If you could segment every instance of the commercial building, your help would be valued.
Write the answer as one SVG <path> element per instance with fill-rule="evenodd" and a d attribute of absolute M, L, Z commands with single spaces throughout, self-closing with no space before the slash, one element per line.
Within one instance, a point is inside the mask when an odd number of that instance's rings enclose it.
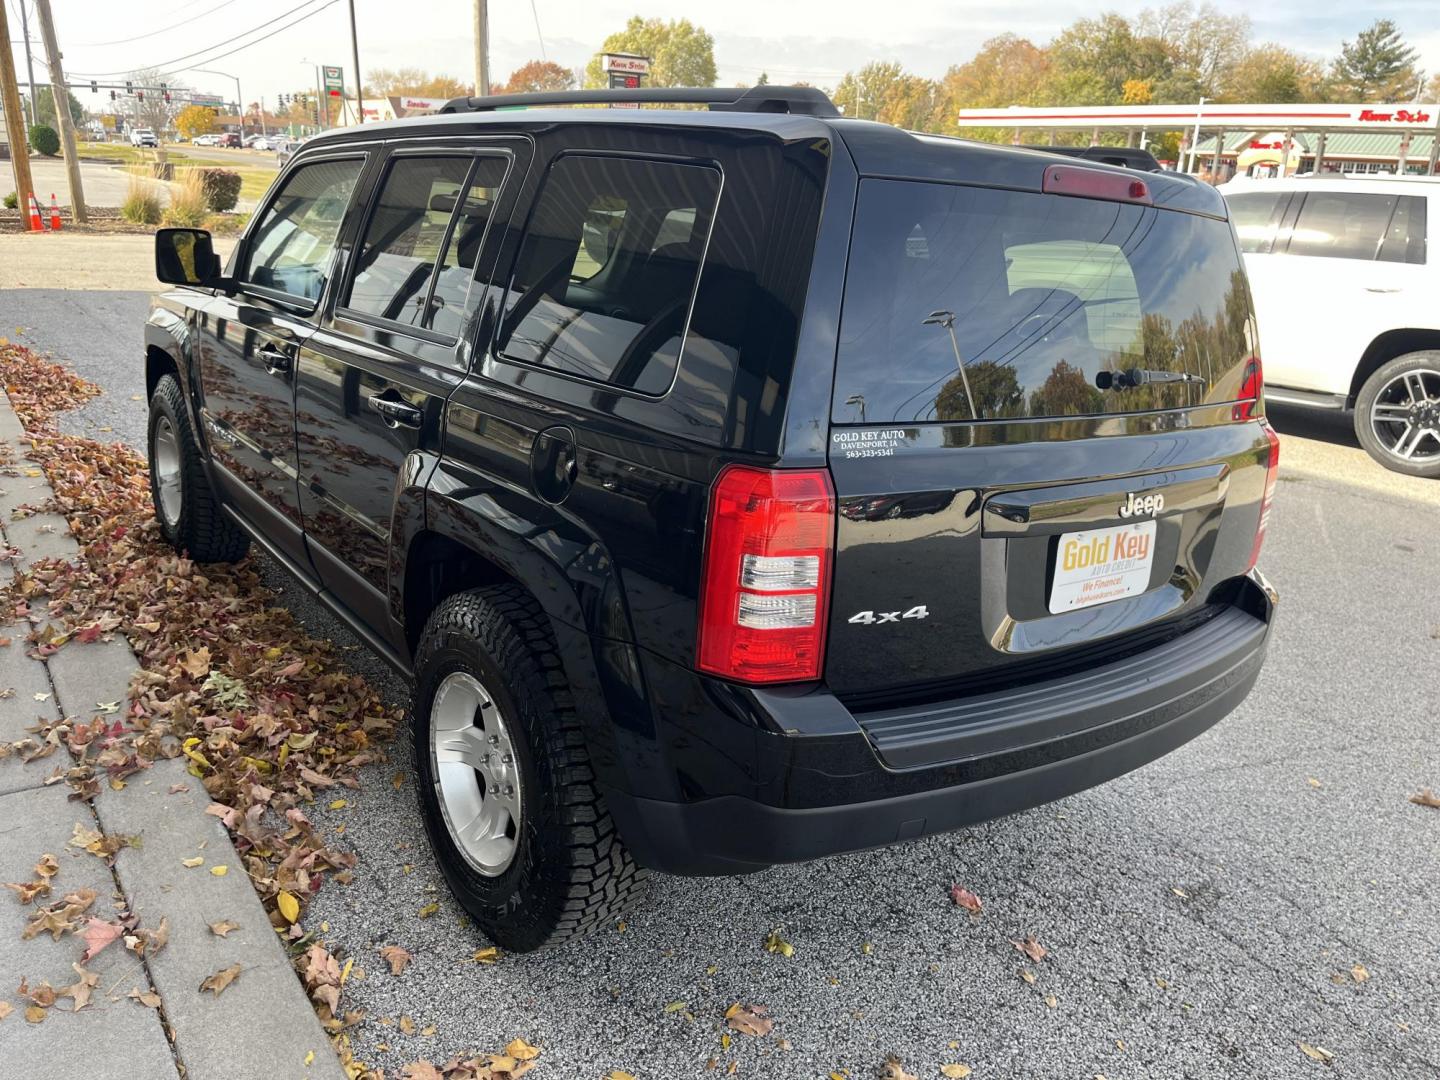
<path fill-rule="evenodd" d="M 1000 109 L 960 109 L 960 128 L 1014 129 L 1013 142 L 1053 142 L 1060 133 L 1088 132 L 1092 143 L 1123 141 L 1126 145 L 1146 147 L 1163 132 L 1182 132 L 1181 159 L 1174 166 L 1220 182 L 1240 172 L 1250 175 L 1286 175 L 1298 172 L 1436 174 L 1440 137 L 1440 104 L 1406 104 L 1324 103 L 1221 104 L 1204 102 L 1196 105 L 1148 105 L 1076 107 L 1012 107 Z"/>

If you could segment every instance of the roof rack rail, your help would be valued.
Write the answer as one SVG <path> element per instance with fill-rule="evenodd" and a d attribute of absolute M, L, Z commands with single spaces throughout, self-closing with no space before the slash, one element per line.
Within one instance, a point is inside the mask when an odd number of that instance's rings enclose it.
<path fill-rule="evenodd" d="M 787 113 L 824 117 L 839 117 L 839 110 L 824 92 L 815 88 L 764 85 L 750 88 L 666 88 L 608 89 L 502 94 L 483 97 L 459 97 L 451 100 L 437 111 L 441 113 L 483 112 L 537 106 L 674 104 L 706 105 L 713 111 L 728 111 L 770 113 Z"/>

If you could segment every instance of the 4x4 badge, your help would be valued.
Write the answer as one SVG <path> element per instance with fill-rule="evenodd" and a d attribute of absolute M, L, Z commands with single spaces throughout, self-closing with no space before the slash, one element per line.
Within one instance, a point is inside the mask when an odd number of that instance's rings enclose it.
<path fill-rule="evenodd" d="M 1149 495 L 1138 496 L 1133 492 L 1129 492 L 1125 503 L 1118 508 L 1118 513 L 1121 518 L 1129 518 L 1133 516 L 1153 516 L 1158 514 L 1163 510 L 1165 503 L 1163 494 L 1157 493 Z"/>

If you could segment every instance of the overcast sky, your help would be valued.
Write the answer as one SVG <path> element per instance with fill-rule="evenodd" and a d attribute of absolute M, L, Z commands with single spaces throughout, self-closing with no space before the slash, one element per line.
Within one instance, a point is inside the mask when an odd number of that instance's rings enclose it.
<path fill-rule="evenodd" d="M 1101 5 L 1070 0 L 1008 0 L 1004 3 L 906 0 L 896 3 L 850 0 L 534 0 L 534 16 L 530 0 L 491 0 L 492 74 L 498 79 L 531 58 L 543 55 L 568 67 L 582 67 L 604 39 L 634 13 L 665 18 L 688 17 L 714 35 L 721 83 L 753 82 L 764 69 L 772 82 L 801 81 L 832 86 L 844 72 L 872 60 L 891 60 L 932 78 L 970 57 L 985 39 L 1009 30 L 1042 44 L 1075 19 L 1109 8 L 1130 16 L 1150 5 L 1142 0 L 1119 0 Z M 233 81 L 186 68 L 190 64 L 238 75 L 248 102 L 314 86 L 313 71 L 304 61 L 344 65 L 349 86 L 351 65 L 347 0 L 340 0 L 290 29 L 286 24 L 327 1 L 273 0 L 58 0 L 52 3 L 67 71 L 92 76 L 158 64 L 202 90 L 234 98 Z M 1435 0 L 1383 0 L 1365 5 L 1286 0 L 1264 5 L 1238 0 L 1216 0 L 1226 13 L 1249 12 L 1257 41 L 1274 40 L 1322 58 L 1336 54 L 1340 43 L 1379 17 L 1391 17 L 1421 51 L 1421 63 L 1432 73 L 1440 69 L 1440 3 Z M 472 79 L 471 0 L 355 0 L 363 68 L 413 66 Z M 0 0 L 10 6 L 12 38 L 19 38 L 19 4 L 34 0 Z M 283 32 L 225 57 L 220 54 L 276 29 Z M 31 25 L 39 81 L 45 79 L 37 29 Z M 301 10 L 249 35 L 242 34 L 299 6 Z M 91 94 L 82 89 L 76 96 L 89 107 Z"/>

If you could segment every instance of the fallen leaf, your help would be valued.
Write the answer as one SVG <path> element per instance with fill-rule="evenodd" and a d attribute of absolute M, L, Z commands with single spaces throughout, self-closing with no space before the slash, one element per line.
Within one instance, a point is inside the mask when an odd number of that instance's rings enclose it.
<path fill-rule="evenodd" d="M 1305 1055 L 1313 1060 L 1328 1064 L 1333 1060 L 1335 1055 L 1330 1051 L 1322 1047 L 1313 1046 L 1304 1042 L 1299 1042 L 1298 1045 L 1300 1049 Z"/>
<path fill-rule="evenodd" d="M 0 1020 L 3 1020 L 13 1012 L 13 1007 L 9 1002 L 0 1001 Z"/>
<path fill-rule="evenodd" d="M 1356 963 L 1350 970 L 1351 975 L 1355 982 L 1359 983 L 1363 983 L 1369 980 L 1371 976 L 1367 969 L 1361 964 Z"/>
<path fill-rule="evenodd" d="M 505 1054 L 520 1061 L 528 1061 L 537 1057 L 541 1053 L 540 1049 L 527 1043 L 522 1039 L 517 1038 L 511 1041 L 505 1048 Z"/>
<path fill-rule="evenodd" d="M 1036 981 L 1036 975 L 1028 969 L 1022 969 L 1019 973 L 1022 980 L 1029 984 L 1033 985 Z"/>
<path fill-rule="evenodd" d="M 209 991 L 217 997 L 242 973 L 242 965 L 238 963 L 217 971 L 203 980 L 199 988 L 201 992 Z"/>
<path fill-rule="evenodd" d="M 490 965 L 498 962 L 501 955 L 499 949 L 494 946 L 489 946 L 476 950 L 472 956 L 472 961 L 480 963 Z"/>
<path fill-rule="evenodd" d="M 1314 777 L 1307 777 L 1307 784 L 1313 788 L 1319 788 L 1323 785 L 1320 780 Z"/>
<path fill-rule="evenodd" d="M 26 1021 L 32 1024 L 38 1024 L 43 1022 L 46 1018 L 47 1014 L 47 1010 L 39 1006 L 31 1005 L 26 1008 L 24 1013 Z"/>
<path fill-rule="evenodd" d="M 665 1005 L 662 1011 L 666 1014 L 672 1014 L 684 1010 L 687 1006 L 687 1001 L 679 1000 L 669 1002 Z"/>
<path fill-rule="evenodd" d="M 915 1075 L 906 1071 L 898 1058 L 890 1057 L 884 1063 L 878 1073 L 879 1080 L 919 1080 Z"/>
<path fill-rule="evenodd" d="M 390 967 L 392 975 L 399 976 L 412 959 L 412 954 L 399 945 L 388 945 L 379 950 L 380 955 Z"/>
<path fill-rule="evenodd" d="M 978 915 L 982 913 L 983 905 L 979 897 L 967 889 L 957 884 L 953 884 L 950 888 L 949 892 L 952 902 L 955 906 L 963 908 L 972 914 Z"/>
<path fill-rule="evenodd" d="M 1035 939 L 1032 934 L 1023 941 L 1012 939 L 1011 944 L 1033 961 L 1038 962 L 1048 954 L 1048 950 Z"/>
<path fill-rule="evenodd" d="M 790 959 L 794 954 L 794 946 L 780 936 L 778 929 L 772 929 L 764 941 L 764 947 L 767 952 L 780 955 Z"/>
<path fill-rule="evenodd" d="M 774 1021 L 767 1016 L 768 1010 L 766 1006 L 746 1004 L 736 1002 L 725 1011 L 725 1018 L 730 1029 L 742 1034 L 757 1037 L 769 1034 L 773 1027 Z"/>
<path fill-rule="evenodd" d="M 59 866 L 58 861 L 52 853 L 45 853 L 33 868 L 38 877 L 48 880 L 58 873 Z"/>
<path fill-rule="evenodd" d="M 1438 796 L 1427 786 L 1418 794 L 1410 796 L 1409 801 L 1415 804 L 1426 807 L 1440 809 L 1440 796 Z"/>
<path fill-rule="evenodd" d="M 211 653 L 208 647 L 202 646 L 197 649 L 182 651 L 177 658 L 181 670 L 196 680 L 203 678 L 210 670 Z"/>
<path fill-rule="evenodd" d="M 190 868 L 194 868 L 203 864 L 204 860 L 205 859 L 201 856 L 194 857 L 181 860 L 183 866 Z"/>
<path fill-rule="evenodd" d="M 87 970 L 79 964 L 71 964 L 73 968 L 79 977 L 75 983 L 63 988 L 58 992 L 59 996 L 69 996 L 73 1002 L 73 1011 L 78 1012 L 89 1004 L 92 993 L 99 981 L 99 974 Z"/>
<path fill-rule="evenodd" d="M 398 1025 L 401 1032 L 407 1035 L 412 1035 L 416 1032 L 416 1027 L 413 1020 L 407 1015 L 402 1015 Z"/>
<path fill-rule="evenodd" d="M 946 1064 L 941 1066 L 941 1074 L 949 1080 L 964 1080 L 972 1074 L 972 1068 L 966 1064 L 954 1063 L 952 1064 Z"/>
<path fill-rule="evenodd" d="M 211 866 L 209 873 L 212 875 L 218 877 L 224 877 L 228 872 L 228 866 L 223 864 Z"/>
<path fill-rule="evenodd" d="M 347 800 L 343 799 L 337 799 L 332 801 L 329 805 L 329 810 L 337 810 L 344 809 L 348 804 Z"/>
<path fill-rule="evenodd" d="M 133 988 L 127 995 L 127 997 L 145 1006 L 158 1009 L 162 1005 L 162 1000 L 158 994 L 153 991 L 141 991 L 137 988 Z"/>
<path fill-rule="evenodd" d="M 1055 995 L 1051 994 L 1045 996 L 1044 1001 L 1048 1008 L 1056 1008 L 1058 1004 L 1058 999 Z"/>
<path fill-rule="evenodd" d="M 632 1073 L 622 1070 L 613 1070 L 606 1075 L 605 1080 L 638 1080 Z"/>
<path fill-rule="evenodd" d="M 418 917 L 422 919 L 427 919 L 438 913 L 440 908 L 438 901 L 431 901 L 419 909 L 418 913 Z"/>
<path fill-rule="evenodd" d="M 293 923 L 298 920 L 300 913 L 300 905 L 296 896 L 289 892 L 283 890 L 278 893 L 276 898 L 278 910 L 287 923 Z"/>
<path fill-rule="evenodd" d="M 241 924 L 231 921 L 225 920 L 209 924 L 209 928 L 214 935 L 224 938 L 232 931 L 239 928 Z"/>
<path fill-rule="evenodd" d="M 87 963 L 105 948 L 121 936 L 123 929 L 118 923 L 114 923 L 95 917 L 89 917 L 85 931 L 81 936 L 88 946 L 81 962 Z"/>

